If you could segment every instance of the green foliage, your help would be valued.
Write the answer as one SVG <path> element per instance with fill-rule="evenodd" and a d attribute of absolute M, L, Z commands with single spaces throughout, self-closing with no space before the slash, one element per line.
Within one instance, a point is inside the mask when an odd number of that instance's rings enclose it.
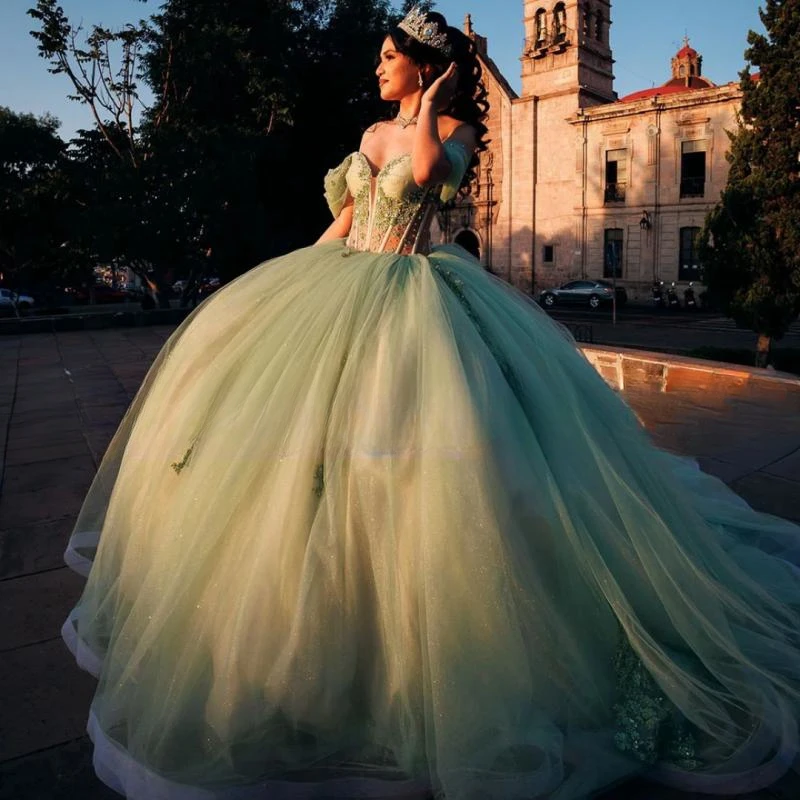
<path fill-rule="evenodd" d="M 239 0 L 235 3 L 215 0 L 165 0 L 151 19 L 114 32 L 97 25 L 84 28 L 72 24 L 56 0 L 39 0 L 29 12 L 39 27 L 32 34 L 52 73 L 68 78 L 73 99 L 87 105 L 95 125 L 79 133 L 66 152 L 65 174 L 73 216 L 69 234 L 70 248 L 90 260 L 128 264 L 159 286 L 212 271 L 228 279 L 267 258 L 313 241 L 328 222 L 321 189 L 323 173 L 357 147 L 362 130 L 387 112 L 379 100 L 374 70 L 382 38 L 400 18 L 387 0 Z M 138 116 L 139 86 L 147 83 L 155 103 Z"/>
<path fill-rule="evenodd" d="M 426 11 L 432 10 L 435 5 L 435 2 L 422 0 L 404 0 L 401 8 L 404 15 L 410 12 L 413 8 L 418 7 Z"/>
<path fill-rule="evenodd" d="M 120 158 L 126 157 L 136 161 L 136 149 L 134 116 L 140 101 L 138 87 L 140 56 L 148 41 L 150 30 L 146 23 L 130 24 L 115 32 L 96 24 L 85 33 L 81 25 L 72 26 L 57 0 L 38 0 L 37 5 L 27 13 L 39 23 L 40 29 L 31 32 L 41 56 L 50 63 L 49 71 L 53 74 L 67 76 L 74 90 L 69 98 L 86 105 L 91 111 L 98 129 L 104 134 L 108 125 L 127 134 L 123 137 L 106 136 L 106 142 Z M 117 53 L 119 57 L 116 62 L 111 55 Z"/>
<path fill-rule="evenodd" d="M 92 129 L 79 132 L 67 154 L 72 219 L 66 244 L 75 254 L 81 254 L 91 277 L 91 266 L 99 262 L 114 262 L 132 267 L 158 287 L 164 285 L 165 277 L 154 232 L 162 225 L 164 205 L 168 202 L 164 192 L 154 191 L 149 144 L 136 128 L 136 117 L 141 105 L 138 86 L 141 75 L 141 58 L 150 41 L 151 29 L 147 23 L 130 24 L 115 32 L 96 24 L 87 29 L 71 23 L 56 0 L 40 0 L 28 13 L 40 26 L 32 33 L 41 56 L 49 62 L 50 73 L 66 76 L 72 88 L 69 98 L 86 105 L 95 123 Z"/>
<path fill-rule="evenodd" d="M 709 290 L 725 312 L 743 326 L 749 327 L 761 336 L 760 350 L 766 348 L 770 339 L 781 338 L 800 313 L 800 185 L 798 175 L 800 147 L 800 0 L 766 0 L 761 16 L 767 35 L 749 33 L 746 57 L 750 65 L 741 75 L 743 96 L 739 129 L 731 135 L 730 174 L 718 205 L 708 214 L 699 249 Z M 758 68 L 758 77 L 751 74 L 750 67 Z"/>
<path fill-rule="evenodd" d="M 146 62 L 148 80 L 163 101 L 148 114 L 146 130 L 167 181 L 183 194 L 178 203 L 190 211 L 198 227 L 197 240 L 207 255 L 208 267 L 228 278 L 271 256 L 313 241 L 327 223 L 320 187 L 323 173 L 357 145 L 362 130 L 383 112 L 376 93 L 375 60 L 382 38 L 394 20 L 386 0 L 242 0 L 236 4 L 207 1 L 169 0 L 154 19 L 154 30 Z"/>
<path fill-rule="evenodd" d="M 45 279 L 61 278 L 72 270 L 81 269 L 79 261 L 68 244 L 71 206 L 69 173 L 65 145 L 57 134 L 59 122 L 50 116 L 38 117 L 28 114 L 19 114 L 0 106 L 0 269 L 4 282 L 10 285 L 29 287 Z"/>

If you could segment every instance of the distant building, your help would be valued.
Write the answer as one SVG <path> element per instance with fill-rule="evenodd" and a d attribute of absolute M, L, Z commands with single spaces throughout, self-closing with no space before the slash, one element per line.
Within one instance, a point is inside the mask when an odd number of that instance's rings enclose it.
<path fill-rule="evenodd" d="M 616 276 L 633 297 L 646 295 L 654 280 L 685 283 L 700 277 L 694 237 L 727 181 L 728 131 L 736 128 L 742 93 L 738 81 L 718 87 L 702 75 L 702 56 L 687 44 L 672 58 L 671 77 L 663 85 L 618 98 L 613 90 L 613 58 L 609 42 L 610 0 L 524 0 L 525 45 L 522 55 L 522 92 L 518 97 L 488 55 L 486 39 L 476 34 L 467 16 L 465 31 L 478 45 L 490 97 L 489 150 L 484 154 L 471 196 L 440 215 L 443 239 L 460 243 L 477 254 L 488 268 L 525 292 L 534 293 L 572 278 Z"/>

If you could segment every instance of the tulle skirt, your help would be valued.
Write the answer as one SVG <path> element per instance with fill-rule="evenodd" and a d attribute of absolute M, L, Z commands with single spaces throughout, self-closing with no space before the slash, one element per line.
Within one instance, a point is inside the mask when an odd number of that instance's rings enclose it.
<path fill-rule="evenodd" d="M 800 538 L 796 526 L 752 510 L 722 484 L 688 462 L 655 449 L 629 409 L 588 364 L 568 336 L 529 300 L 486 273 L 459 248 L 437 248 L 429 257 L 354 252 L 335 242 L 298 251 L 259 266 L 212 296 L 177 330 L 159 355 L 112 442 L 86 500 L 65 558 L 89 580 L 63 630 L 80 664 L 100 677 L 89 720 L 99 777 L 123 794 L 137 799 L 326 797 L 579 798 L 640 771 L 674 786 L 720 794 L 742 793 L 769 784 L 789 769 L 798 752 L 800 633 Z"/>

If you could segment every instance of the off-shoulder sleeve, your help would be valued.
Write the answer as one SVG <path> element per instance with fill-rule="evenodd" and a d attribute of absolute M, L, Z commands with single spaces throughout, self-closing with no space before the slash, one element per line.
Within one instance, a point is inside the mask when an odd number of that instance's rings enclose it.
<path fill-rule="evenodd" d="M 471 161 L 471 156 L 463 145 L 456 141 L 449 141 L 444 143 L 444 148 L 446 156 L 451 165 L 451 171 L 448 178 L 442 187 L 441 194 L 441 202 L 448 202 L 456 197 L 462 181 Z"/>
<path fill-rule="evenodd" d="M 349 154 L 341 164 L 327 173 L 324 180 L 325 198 L 334 218 L 338 218 L 347 200 L 348 194 L 348 188 L 346 179 L 347 173 L 350 168 L 354 154 Z"/>

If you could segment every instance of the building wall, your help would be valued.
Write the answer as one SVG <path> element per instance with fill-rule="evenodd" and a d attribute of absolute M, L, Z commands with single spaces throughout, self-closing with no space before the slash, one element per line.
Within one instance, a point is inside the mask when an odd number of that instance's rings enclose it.
<path fill-rule="evenodd" d="M 679 281 L 681 227 L 702 227 L 707 212 L 718 198 L 727 180 L 728 166 L 726 155 L 729 140 L 726 131 L 735 129 L 741 94 L 737 84 L 627 103 L 615 103 L 586 110 L 572 120 L 578 142 L 586 135 L 587 167 L 584 174 L 579 174 L 578 197 L 585 191 L 586 203 L 576 204 L 576 214 L 585 215 L 588 221 L 585 236 L 576 245 L 587 254 L 579 272 L 570 266 L 552 276 L 554 283 L 574 276 L 602 277 L 604 269 L 604 232 L 607 227 L 623 229 L 622 279 L 633 296 L 647 294 L 654 280 Z M 705 183 L 702 197 L 681 197 L 681 162 L 683 142 L 695 143 L 705 151 Z M 625 199 L 621 202 L 607 201 L 605 193 L 606 152 L 621 149 L 627 150 Z M 649 220 L 649 229 L 639 226 L 645 211 Z"/>
<path fill-rule="evenodd" d="M 468 19 L 467 26 L 482 53 L 484 83 L 488 92 L 489 112 L 486 120 L 488 149 L 480 155 L 480 163 L 469 196 L 458 199 L 452 208 L 445 209 L 439 216 L 440 240 L 453 241 L 468 226 L 480 241 L 482 264 L 510 282 L 516 282 L 510 266 L 518 263 L 518 257 L 514 253 L 512 179 L 516 165 L 515 143 L 519 132 L 514 121 L 512 105 L 516 95 L 486 53 L 486 40 L 474 34 Z M 530 150 L 527 155 L 528 162 L 531 157 Z"/>
<path fill-rule="evenodd" d="M 551 21 L 556 3 L 552 0 L 523 0 L 525 42 L 522 61 L 523 93 L 518 98 L 487 55 L 485 39 L 475 36 L 481 50 L 491 110 L 488 118 L 490 149 L 481 159 L 480 180 L 460 206 L 473 206 L 471 215 L 455 209 L 452 214 L 478 233 L 484 265 L 526 293 L 534 293 L 577 277 L 603 277 L 605 229 L 618 227 L 623 233 L 621 281 L 633 298 L 648 296 L 653 280 L 679 281 L 680 228 L 700 227 L 727 181 L 728 130 L 734 130 L 742 96 L 737 83 L 619 103 L 613 93 L 612 54 L 607 41 L 611 7 L 609 0 L 563 1 L 567 32 L 565 40 L 537 48 L 536 13 L 543 9 Z M 705 190 L 702 197 L 680 197 L 682 143 L 699 142 L 706 154 Z M 626 149 L 626 185 L 624 202 L 606 201 L 606 152 Z M 583 15 L 586 8 L 603 16 L 603 33 L 598 40 L 593 24 L 587 29 Z M 460 228 L 451 224 L 446 238 L 453 240 Z M 650 227 L 639 226 L 645 210 Z M 545 262 L 545 246 L 554 258 Z"/>

